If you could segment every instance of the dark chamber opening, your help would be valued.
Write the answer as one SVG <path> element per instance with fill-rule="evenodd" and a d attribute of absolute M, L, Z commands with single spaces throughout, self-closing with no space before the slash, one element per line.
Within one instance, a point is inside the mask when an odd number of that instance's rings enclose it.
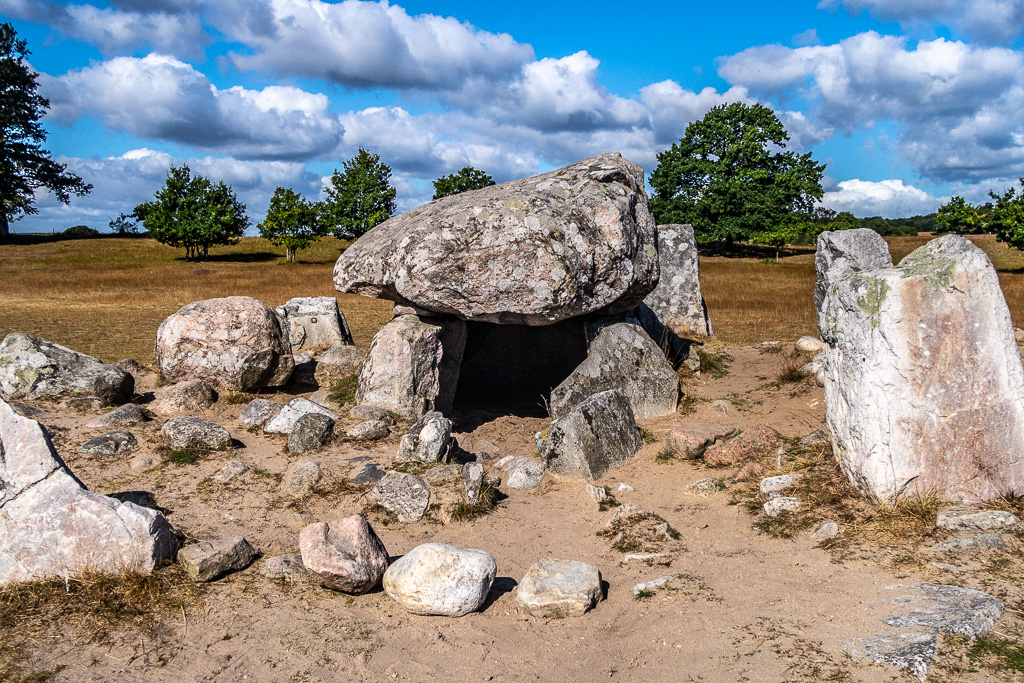
<path fill-rule="evenodd" d="M 577 318 L 545 326 L 503 325 L 468 321 L 466 342 L 454 404 L 456 411 L 481 411 L 531 417 L 547 417 L 546 405 L 553 388 L 565 380 L 586 357 L 587 349 L 583 323 Z"/>

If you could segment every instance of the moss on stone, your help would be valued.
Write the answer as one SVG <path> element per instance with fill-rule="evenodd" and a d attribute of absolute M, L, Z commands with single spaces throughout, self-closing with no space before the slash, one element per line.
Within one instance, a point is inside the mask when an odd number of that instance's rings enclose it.
<path fill-rule="evenodd" d="M 859 276 L 866 284 L 864 294 L 856 299 L 856 303 L 859 309 L 869 317 L 871 329 L 877 329 L 879 322 L 879 315 L 889 290 L 889 284 L 881 278 L 866 276 Z"/>
<path fill-rule="evenodd" d="M 901 261 L 899 268 L 904 279 L 917 276 L 922 277 L 932 290 L 936 291 L 947 288 L 951 285 L 955 277 L 958 264 L 954 258 L 932 258 L 926 246 L 916 250 Z"/>

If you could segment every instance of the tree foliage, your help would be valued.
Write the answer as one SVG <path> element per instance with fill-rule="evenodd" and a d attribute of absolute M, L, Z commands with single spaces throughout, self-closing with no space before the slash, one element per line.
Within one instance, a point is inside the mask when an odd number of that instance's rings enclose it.
<path fill-rule="evenodd" d="M 1011 186 L 1001 195 L 991 191 L 989 195 L 995 202 L 990 214 L 989 226 L 995 234 L 997 239 L 1017 249 L 1024 249 L 1024 192 L 1017 194 L 1017 188 Z M 1024 189 L 1024 177 L 1020 177 L 1020 183 Z"/>
<path fill-rule="evenodd" d="M 297 250 L 304 249 L 324 235 L 320 217 L 321 208 L 315 203 L 308 201 L 290 189 L 277 187 L 271 199 L 265 219 L 258 227 L 261 236 L 277 246 L 285 246 L 287 262 L 294 263 Z"/>
<path fill-rule="evenodd" d="M 49 189 L 62 204 L 69 204 L 71 195 L 83 196 L 91 190 L 92 186 L 51 158 L 51 154 L 42 147 L 48 135 L 39 123 L 49 107 L 49 101 L 37 93 L 37 73 L 31 71 L 25 61 L 28 52 L 26 41 L 18 39 L 14 27 L 4 22 L 0 27 L 0 237 L 9 233 L 9 223 L 24 214 L 36 214 L 35 191 L 40 188 Z"/>
<path fill-rule="evenodd" d="M 496 184 L 489 174 L 467 165 L 454 174 L 443 175 L 433 182 L 435 191 L 433 196 L 434 200 L 471 190 L 479 189 Z"/>
<path fill-rule="evenodd" d="M 800 155 L 784 150 L 789 136 L 772 110 L 758 104 L 733 103 L 712 108 L 702 120 L 691 123 L 680 141 L 658 155 L 659 163 L 649 179 L 655 193 L 650 205 L 658 223 L 691 223 L 700 241 L 721 240 L 728 242 L 751 239 L 754 235 L 790 234 L 796 224 L 806 223 L 816 201 L 824 195 L 820 183 L 825 167 L 813 160 L 810 153 Z"/>
<path fill-rule="evenodd" d="M 950 201 L 940 207 L 935 218 L 939 228 L 937 232 L 963 234 L 976 234 L 981 228 L 981 222 L 977 210 L 960 196 L 953 196 Z"/>
<path fill-rule="evenodd" d="M 164 187 L 155 194 L 153 201 L 137 206 L 133 213 L 143 224 L 151 237 L 172 247 L 185 248 L 187 260 L 206 259 L 210 246 L 234 244 L 250 224 L 245 205 L 238 200 L 230 188 L 222 182 L 215 183 L 200 175 L 192 176 L 188 165 L 169 169 Z"/>
<path fill-rule="evenodd" d="M 326 226 L 340 238 L 357 238 L 390 217 L 396 210 L 396 191 L 390 184 L 391 168 L 380 160 L 379 156 L 360 148 L 353 158 L 344 162 L 342 172 L 335 169 L 326 192 L 327 197 L 323 204 L 323 219 Z"/>

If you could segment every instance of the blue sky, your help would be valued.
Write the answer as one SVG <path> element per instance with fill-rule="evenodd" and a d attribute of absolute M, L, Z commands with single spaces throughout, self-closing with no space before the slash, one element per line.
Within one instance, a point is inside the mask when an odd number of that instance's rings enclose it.
<path fill-rule="evenodd" d="M 95 186 L 93 192 L 65 207 L 41 193 L 38 213 L 11 225 L 18 232 L 47 232 L 82 223 L 103 230 L 110 219 L 152 197 L 172 164 L 188 163 L 194 171 L 231 184 L 257 223 L 277 185 L 317 197 L 330 173 L 363 146 L 391 165 L 401 211 L 429 200 L 434 178 L 471 164 L 502 181 L 542 172 L 601 152 L 618 151 L 651 172 L 657 157 L 713 106 L 732 101 L 772 106 L 790 133 L 790 147 L 827 163 L 824 205 L 860 215 L 901 216 L 932 212 L 953 193 L 977 203 L 1015 183 L 1024 171 L 1024 0 L 844 0 L 626 3 L 522 0 L 516 3 L 410 0 L 403 2 L 292 0 L 116 0 L 89 3 L 43 0 L 0 0 L 0 13 L 28 42 L 43 94 L 51 100 L 48 147 L 58 159 Z"/>

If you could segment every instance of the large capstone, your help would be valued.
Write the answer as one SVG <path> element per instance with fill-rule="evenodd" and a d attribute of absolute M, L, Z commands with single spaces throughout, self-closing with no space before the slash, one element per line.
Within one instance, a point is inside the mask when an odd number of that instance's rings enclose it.
<path fill-rule="evenodd" d="M 658 250 L 660 278 L 657 286 L 643 301 L 675 335 L 688 339 L 712 336 L 713 330 L 700 289 L 697 245 L 692 226 L 688 224 L 658 225 Z"/>
<path fill-rule="evenodd" d="M 337 304 L 335 297 L 297 297 L 276 308 L 276 312 L 284 320 L 293 353 L 305 352 L 314 353 L 340 345 L 352 345 L 352 338 L 346 321 Z"/>
<path fill-rule="evenodd" d="M 861 230 L 822 234 L 817 254 L 819 331 L 824 343 L 825 400 L 834 449 L 845 472 L 862 493 L 883 501 L 910 494 L 933 492 L 944 500 L 974 503 L 1008 493 L 1024 494 L 1024 373 L 1008 311 L 995 270 L 985 254 L 963 237 L 948 235 L 932 241 L 905 257 L 898 266 L 881 265 L 884 241 Z"/>
<path fill-rule="evenodd" d="M 18 416 L 7 403 L 0 399 L 0 585 L 53 577 L 69 577 L 84 571 L 147 573 L 174 557 L 177 546 L 176 536 L 166 519 L 157 511 L 89 492 L 67 467 L 54 450 L 44 429 L 36 421 Z"/>
<path fill-rule="evenodd" d="M 278 386 L 287 383 L 294 366 L 288 334 L 283 321 L 273 310 L 251 297 L 234 296 L 190 303 L 163 321 L 158 329 L 154 355 L 163 377 L 172 382 L 201 379 L 219 390 L 248 392 L 269 386 Z"/>
<path fill-rule="evenodd" d="M 340 256 L 333 273 L 337 290 L 376 297 L 468 320 L 510 324 L 544 325 L 597 311 L 616 313 L 632 310 L 658 283 L 658 259 L 656 231 L 645 194 L 643 169 L 615 154 L 603 154 L 541 175 L 447 197 L 392 218 L 362 236 Z"/>
<path fill-rule="evenodd" d="M 99 396 L 111 403 L 120 404 L 128 400 L 134 392 L 134 381 L 132 376 L 118 366 L 105 364 L 94 358 L 32 335 L 13 333 L 6 336 L 0 346 L 0 397 L 6 400 L 26 399 L 30 400 L 63 398 L 79 396 Z"/>

